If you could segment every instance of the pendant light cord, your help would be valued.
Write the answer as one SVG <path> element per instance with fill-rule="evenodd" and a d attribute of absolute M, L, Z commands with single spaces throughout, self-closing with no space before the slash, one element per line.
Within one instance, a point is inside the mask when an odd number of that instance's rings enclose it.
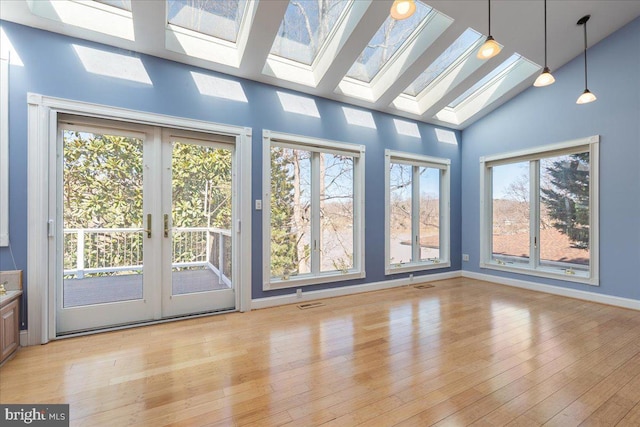
<path fill-rule="evenodd" d="M 488 35 L 491 36 L 491 0 L 488 0 Z"/>
<path fill-rule="evenodd" d="M 545 69 L 548 65 L 547 60 L 547 0 L 544 0 L 544 45 L 545 43 L 544 50 L 544 55 Z"/>
<path fill-rule="evenodd" d="M 587 82 L 587 29 L 586 24 L 587 26 L 586 20 L 583 25 L 584 27 L 584 50 L 585 78 L 585 89 L 589 88 L 588 87 Z"/>

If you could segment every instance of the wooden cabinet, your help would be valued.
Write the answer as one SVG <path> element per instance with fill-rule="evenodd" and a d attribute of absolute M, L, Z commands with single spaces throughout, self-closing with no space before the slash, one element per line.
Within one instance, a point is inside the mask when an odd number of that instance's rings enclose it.
<path fill-rule="evenodd" d="M 0 310 L 0 364 L 4 363 L 9 357 L 13 355 L 19 346 L 20 299 L 19 295 L 14 298 L 8 299 L 2 302 Z"/>

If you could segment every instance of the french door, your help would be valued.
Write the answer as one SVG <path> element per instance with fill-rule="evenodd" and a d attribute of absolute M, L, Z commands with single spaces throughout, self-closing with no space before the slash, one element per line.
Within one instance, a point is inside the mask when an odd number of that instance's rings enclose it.
<path fill-rule="evenodd" d="M 61 115 L 58 125 L 57 176 L 57 230 L 56 293 L 56 334 L 111 327 L 197 313 L 234 309 L 236 302 L 233 274 L 235 254 L 236 193 L 234 137 L 166 129 L 155 127 Z"/>

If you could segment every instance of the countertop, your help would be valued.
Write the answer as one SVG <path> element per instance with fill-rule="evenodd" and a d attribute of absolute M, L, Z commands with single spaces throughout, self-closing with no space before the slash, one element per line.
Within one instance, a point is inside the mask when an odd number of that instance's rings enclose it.
<path fill-rule="evenodd" d="M 8 290 L 6 294 L 4 295 L 0 295 L 0 307 L 4 306 L 20 296 L 23 292 L 20 290 Z"/>

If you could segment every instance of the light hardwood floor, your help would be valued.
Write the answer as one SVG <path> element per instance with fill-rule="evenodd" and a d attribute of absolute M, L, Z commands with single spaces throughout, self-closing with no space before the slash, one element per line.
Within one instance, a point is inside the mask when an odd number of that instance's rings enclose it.
<path fill-rule="evenodd" d="M 325 306 L 302 311 L 294 305 L 243 313 L 234 313 L 63 340 L 20 350 L 17 357 L 0 369 L 0 402 L 5 403 L 70 403 L 72 425 L 219 426 L 233 425 L 350 426 L 430 426 L 500 426 L 640 425 L 640 312 L 460 278 L 437 282 L 429 289 L 402 288 L 324 300 Z"/>

